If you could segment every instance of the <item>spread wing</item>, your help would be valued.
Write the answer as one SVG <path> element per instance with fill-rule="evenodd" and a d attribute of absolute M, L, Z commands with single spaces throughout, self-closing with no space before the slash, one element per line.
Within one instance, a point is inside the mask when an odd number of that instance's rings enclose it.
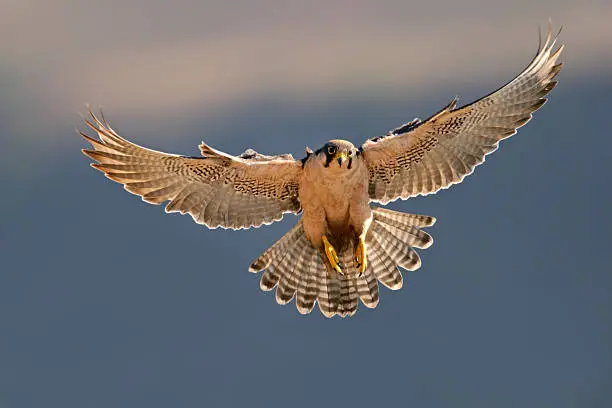
<path fill-rule="evenodd" d="M 391 131 L 388 135 L 366 141 L 362 146 L 362 153 L 369 171 L 369 195 L 371 200 L 385 203 L 400 198 L 404 199 L 418 195 L 426 195 L 460 182 L 485 160 L 485 156 L 496 150 L 500 141 L 516 133 L 517 129 L 529 121 L 533 112 L 541 107 L 546 101 L 546 96 L 556 85 L 555 77 L 563 66 L 556 62 L 564 46 L 552 52 L 558 35 L 553 40 L 549 30 L 544 46 L 539 49 L 532 62 L 513 80 L 498 90 L 468 105 L 455 109 L 457 99 L 424 122 L 415 120 Z"/>
<path fill-rule="evenodd" d="M 141 197 L 144 201 L 155 204 L 171 201 L 165 207 L 166 212 L 190 213 L 195 222 L 214 228 L 219 227 L 237 229 L 254 227 L 280 220 L 285 212 L 299 212 L 298 190 L 299 176 L 302 170 L 301 162 L 294 160 L 291 155 L 275 156 L 264 156 L 250 150 L 238 157 L 232 156 L 216 150 L 203 143 L 199 146 L 203 157 L 186 157 L 159 152 L 141 147 L 119 136 L 104 119 L 100 120 L 90 112 L 90 117 L 84 121 L 97 135 L 98 139 L 92 138 L 83 133 L 80 134 L 93 146 L 93 150 L 82 150 L 85 154 L 96 161 L 92 166 L 104 173 L 110 179 L 123 184 L 126 190 Z"/>

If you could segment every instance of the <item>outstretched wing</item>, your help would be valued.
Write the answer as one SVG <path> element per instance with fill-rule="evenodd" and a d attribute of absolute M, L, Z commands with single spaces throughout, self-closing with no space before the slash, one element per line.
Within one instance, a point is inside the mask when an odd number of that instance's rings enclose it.
<path fill-rule="evenodd" d="M 415 120 L 391 131 L 388 135 L 366 141 L 362 146 L 362 153 L 369 171 L 369 195 L 371 200 L 384 203 L 400 198 L 404 199 L 418 195 L 426 195 L 462 181 L 465 176 L 471 174 L 474 168 L 485 160 L 485 156 L 496 150 L 500 141 L 514 134 L 516 130 L 530 120 L 533 112 L 541 107 L 546 101 L 546 96 L 557 83 L 554 79 L 563 66 L 556 62 L 564 46 L 552 52 L 558 35 L 553 40 L 549 30 L 544 46 L 539 49 L 532 62 L 513 80 L 498 90 L 468 105 L 455 109 L 457 99 L 424 122 Z"/>
<path fill-rule="evenodd" d="M 126 190 L 141 197 L 144 201 L 155 204 L 170 201 L 165 208 L 166 212 L 190 213 L 195 222 L 214 228 L 219 227 L 237 229 L 254 227 L 280 220 L 285 212 L 297 213 L 301 207 L 298 198 L 299 176 L 302 170 L 301 162 L 294 160 L 290 155 L 278 156 L 263 156 L 251 150 L 238 157 L 232 156 L 216 150 L 203 143 L 199 146 L 203 157 L 192 158 L 159 152 L 141 147 L 119 136 L 104 119 L 100 120 L 90 112 L 90 117 L 84 121 L 97 135 L 99 139 L 94 139 L 83 133 L 80 134 L 93 146 L 93 150 L 82 150 L 85 154 L 96 161 L 91 166 L 101 171 L 110 179 L 123 184 Z"/>

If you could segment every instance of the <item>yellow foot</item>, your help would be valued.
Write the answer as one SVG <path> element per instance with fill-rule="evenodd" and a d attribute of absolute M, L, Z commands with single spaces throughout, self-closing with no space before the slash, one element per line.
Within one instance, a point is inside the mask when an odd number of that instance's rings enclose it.
<path fill-rule="evenodd" d="M 363 274 L 367 266 L 367 261 L 366 248 L 365 244 L 364 239 L 360 237 L 359 240 L 357 247 L 355 251 L 355 256 L 357 261 L 360 274 L 360 275 Z"/>
<path fill-rule="evenodd" d="M 325 235 L 323 234 L 322 239 L 324 246 L 325 253 L 330 264 L 333 269 L 339 274 L 343 274 L 340 265 L 339 259 L 336 251 L 330 243 Z"/>

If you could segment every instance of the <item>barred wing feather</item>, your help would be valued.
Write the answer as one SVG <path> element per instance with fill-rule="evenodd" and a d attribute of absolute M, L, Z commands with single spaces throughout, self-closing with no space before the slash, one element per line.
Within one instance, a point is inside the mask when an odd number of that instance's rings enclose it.
<path fill-rule="evenodd" d="M 166 212 L 190 213 L 195 222 L 214 228 L 219 227 L 235 229 L 254 227 L 280 220 L 284 213 L 297 213 L 301 207 L 298 198 L 299 176 L 302 170 L 301 162 L 294 160 L 290 155 L 278 156 L 264 156 L 253 152 L 237 157 L 216 150 L 203 143 L 199 146 L 203 157 L 187 157 L 150 150 L 137 145 L 119 136 L 103 118 L 99 120 L 92 112 L 85 121 L 86 125 L 96 133 L 98 138 L 93 138 L 81 132 L 82 136 L 92 145 L 93 150 L 83 150 L 84 154 L 96 161 L 92 166 L 102 172 L 110 179 L 122 184 L 127 191 L 140 196 L 146 202 L 157 204 L 169 201 L 165 208 Z"/>
<path fill-rule="evenodd" d="M 533 113 L 546 102 L 546 96 L 556 85 L 555 78 L 563 66 L 556 62 L 564 46 L 554 49 L 557 36 L 553 39 L 549 30 L 545 43 L 538 51 L 531 63 L 513 80 L 498 90 L 468 105 L 456 109 L 457 98 L 439 112 L 423 122 L 418 119 L 392 130 L 388 135 L 366 141 L 362 146 L 362 151 L 369 173 L 369 195 L 371 200 L 384 204 L 397 199 L 429 194 L 462 181 L 464 177 L 472 173 L 474 168 L 485 160 L 485 156 L 496 150 L 500 141 L 510 136 L 531 119 Z"/>

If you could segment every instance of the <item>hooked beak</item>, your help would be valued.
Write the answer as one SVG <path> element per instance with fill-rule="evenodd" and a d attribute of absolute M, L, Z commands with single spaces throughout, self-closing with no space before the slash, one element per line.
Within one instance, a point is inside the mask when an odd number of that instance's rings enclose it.
<path fill-rule="evenodd" d="M 342 167 L 342 164 L 346 161 L 348 157 L 346 152 L 338 152 L 334 157 L 334 159 L 336 159 L 340 167 Z"/>

